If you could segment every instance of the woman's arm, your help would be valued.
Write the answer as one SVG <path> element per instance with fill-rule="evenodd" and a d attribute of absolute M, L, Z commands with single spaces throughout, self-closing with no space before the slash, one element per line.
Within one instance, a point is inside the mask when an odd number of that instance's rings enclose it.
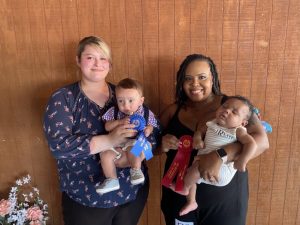
<path fill-rule="evenodd" d="M 66 88 L 61 88 L 52 95 L 49 100 L 46 109 L 44 116 L 44 121 L 43 126 L 46 138 L 52 154 L 56 159 L 70 159 L 87 157 L 89 154 L 89 143 L 93 135 L 86 133 L 74 132 L 73 125 L 74 127 L 74 117 L 72 111 L 74 101 L 74 97 L 72 93 Z"/>
<path fill-rule="evenodd" d="M 161 114 L 159 116 L 160 121 L 163 127 L 167 127 L 168 124 L 174 114 L 176 110 L 177 105 L 176 104 L 172 104 L 168 106 L 161 112 Z"/>
<path fill-rule="evenodd" d="M 267 134 L 264 129 L 257 115 L 254 113 L 251 120 L 247 126 L 247 130 L 249 134 L 253 137 L 257 145 L 257 148 L 255 153 L 252 157 L 252 159 L 258 156 L 268 149 L 269 149 L 269 142 Z"/>
<path fill-rule="evenodd" d="M 179 145 L 179 140 L 173 135 L 168 134 L 164 134 L 164 135 L 162 138 L 162 142 L 161 147 L 162 151 L 167 152 L 171 149 L 177 149 Z M 175 104 L 171 104 L 173 105 L 169 105 L 165 110 L 163 110 L 160 116 L 160 120 L 163 127 L 164 128 L 166 128 L 168 126 L 169 122 L 174 114 L 177 108 L 177 105 Z"/>

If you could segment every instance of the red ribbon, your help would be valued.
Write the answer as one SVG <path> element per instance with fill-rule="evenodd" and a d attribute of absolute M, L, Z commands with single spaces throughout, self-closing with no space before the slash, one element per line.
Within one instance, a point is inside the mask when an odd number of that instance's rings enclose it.
<path fill-rule="evenodd" d="M 162 185 L 163 185 L 168 188 L 169 188 L 175 176 L 177 175 L 177 177 L 175 187 L 175 191 L 182 191 L 184 186 L 184 183 L 183 179 L 186 173 L 192 150 L 192 137 L 188 135 L 185 135 L 180 138 L 180 142 L 181 144 L 172 163 L 170 167 L 165 175 L 162 180 Z"/>

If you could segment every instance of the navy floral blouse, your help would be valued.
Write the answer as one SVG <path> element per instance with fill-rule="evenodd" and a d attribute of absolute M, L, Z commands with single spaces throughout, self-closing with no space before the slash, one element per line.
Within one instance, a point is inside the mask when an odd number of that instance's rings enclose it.
<path fill-rule="evenodd" d="M 102 208 L 108 208 L 129 202 L 135 199 L 138 191 L 141 185 L 134 186 L 130 184 L 130 179 L 129 168 L 121 169 L 117 167 L 117 172 L 120 184 L 119 190 L 100 195 L 96 193 L 95 186 L 105 179 L 99 160 L 99 154 L 91 155 L 89 145 L 91 138 L 95 135 L 106 134 L 104 123 L 101 118 L 107 109 L 115 104 L 114 86 L 109 83 L 110 95 L 110 99 L 103 108 L 100 107 L 86 96 L 81 89 L 78 82 L 57 90 L 51 97 L 48 103 L 44 117 L 44 131 L 52 154 L 56 159 L 60 182 L 61 191 L 67 193 L 69 197 L 83 205 Z M 147 168 L 143 167 L 143 172 L 147 177 Z"/>

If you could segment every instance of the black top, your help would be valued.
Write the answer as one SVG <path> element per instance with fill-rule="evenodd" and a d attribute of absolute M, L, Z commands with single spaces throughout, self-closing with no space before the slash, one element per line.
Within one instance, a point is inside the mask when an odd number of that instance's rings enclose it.
<path fill-rule="evenodd" d="M 178 117 L 178 114 L 181 108 L 179 107 L 178 107 L 174 115 L 171 119 L 167 127 L 164 132 L 165 133 L 170 134 L 175 136 L 179 139 L 181 136 L 185 135 L 189 135 L 193 137 L 194 132 L 183 124 L 181 122 Z M 177 151 L 178 150 L 172 150 L 172 149 L 165 154 L 167 154 L 167 158 L 166 160 L 164 174 L 165 174 L 171 165 L 176 155 Z M 193 151 L 191 155 L 191 159 L 189 164 L 190 166 L 194 157 L 197 153 L 197 151 Z"/>
<path fill-rule="evenodd" d="M 166 221 L 166 225 L 173 225 L 175 220 L 185 222 L 192 222 L 198 225 L 244 225 L 246 220 L 247 207 L 248 203 L 248 173 L 237 172 L 230 183 L 228 185 L 221 187 L 202 183 L 197 185 L 197 189 L 196 200 L 198 204 L 198 209 L 184 216 L 179 217 L 179 211 L 186 203 L 186 197 L 178 194 L 167 188 L 162 187 L 162 198 L 161 205 Z M 179 121 L 178 115 L 180 108 L 179 106 L 177 110 L 166 128 L 165 133 L 171 134 L 179 138 L 184 135 L 189 135 L 193 136 L 194 132 Z M 167 152 L 167 157 L 165 165 L 165 174 L 170 166 L 177 152 L 176 150 L 171 150 Z M 198 151 L 193 151 L 190 161 L 190 164 L 197 152 Z"/>

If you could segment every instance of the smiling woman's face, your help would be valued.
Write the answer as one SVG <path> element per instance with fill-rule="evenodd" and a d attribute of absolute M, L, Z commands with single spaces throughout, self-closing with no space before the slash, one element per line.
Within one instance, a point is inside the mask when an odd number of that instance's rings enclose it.
<path fill-rule="evenodd" d="M 188 66 L 186 70 L 183 86 L 184 91 L 187 96 L 191 101 L 196 102 L 205 100 L 211 95 L 213 82 L 212 76 L 209 64 L 205 61 L 201 61 L 198 60 L 191 62 Z"/>
<path fill-rule="evenodd" d="M 77 57 L 77 64 L 80 68 L 82 72 L 82 79 L 90 81 L 103 81 L 106 77 L 110 69 L 110 64 L 108 59 L 103 52 L 98 46 L 94 45 L 87 45 L 81 55 L 80 61 Z"/>

